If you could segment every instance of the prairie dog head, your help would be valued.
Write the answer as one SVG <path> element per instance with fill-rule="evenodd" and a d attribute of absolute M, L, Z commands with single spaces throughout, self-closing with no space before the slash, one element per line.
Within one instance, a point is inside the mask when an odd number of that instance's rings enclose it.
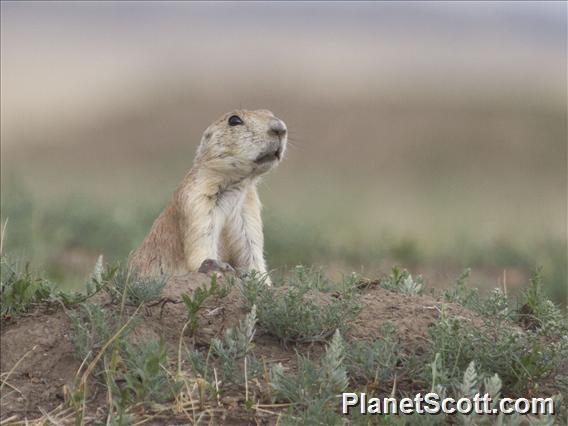
<path fill-rule="evenodd" d="M 253 111 L 241 110 L 235 110 L 225 114 L 209 126 L 203 134 L 196 156 L 195 163 L 201 167 L 230 177 L 243 178 L 249 176 L 258 176 L 267 172 L 276 166 L 283 158 L 286 149 L 287 137 L 287 128 L 284 122 L 276 117 L 269 110 L 257 110 Z"/>

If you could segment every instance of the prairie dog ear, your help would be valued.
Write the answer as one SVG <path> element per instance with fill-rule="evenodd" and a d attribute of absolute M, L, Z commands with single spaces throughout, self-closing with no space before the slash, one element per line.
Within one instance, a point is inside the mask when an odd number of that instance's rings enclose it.
<path fill-rule="evenodd" d="M 206 140 L 204 135 L 203 135 L 197 147 L 194 159 L 194 163 L 196 162 L 202 157 L 205 150 Z"/>
<path fill-rule="evenodd" d="M 199 144 L 197 150 L 196 154 L 198 156 L 203 153 L 205 146 L 209 145 L 209 143 L 212 139 L 214 134 L 214 130 L 210 125 L 203 133 Z"/>
<path fill-rule="evenodd" d="M 212 138 L 213 132 L 212 130 L 208 128 L 208 129 L 205 130 L 202 136 L 201 142 L 204 143 L 206 143 Z"/>

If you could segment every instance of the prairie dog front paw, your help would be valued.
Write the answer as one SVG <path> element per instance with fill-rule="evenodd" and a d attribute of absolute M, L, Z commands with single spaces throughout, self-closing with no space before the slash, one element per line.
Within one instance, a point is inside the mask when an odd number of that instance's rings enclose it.
<path fill-rule="evenodd" d="M 197 272 L 208 274 L 212 272 L 217 272 L 222 274 L 225 273 L 234 273 L 235 269 L 228 263 L 213 259 L 205 259 L 201 264 Z"/>

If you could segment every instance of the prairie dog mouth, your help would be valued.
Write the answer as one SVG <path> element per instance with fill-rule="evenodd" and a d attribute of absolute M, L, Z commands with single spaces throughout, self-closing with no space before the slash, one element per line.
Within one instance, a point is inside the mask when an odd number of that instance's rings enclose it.
<path fill-rule="evenodd" d="M 282 153 L 281 149 L 279 147 L 277 150 L 268 152 L 260 155 L 255 161 L 255 163 L 260 164 L 276 161 L 281 159 Z"/>

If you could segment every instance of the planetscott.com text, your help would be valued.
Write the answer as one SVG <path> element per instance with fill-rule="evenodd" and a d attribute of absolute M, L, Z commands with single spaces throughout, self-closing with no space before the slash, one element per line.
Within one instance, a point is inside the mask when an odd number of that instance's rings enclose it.
<path fill-rule="evenodd" d="M 438 394 L 432 392 L 424 394 L 419 393 L 413 398 L 393 398 L 389 397 L 381 398 L 372 397 L 368 399 L 366 393 L 342 393 L 342 414 L 349 414 L 351 410 L 356 410 L 363 414 L 391 414 L 395 415 L 402 414 L 464 414 L 511 414 L 554 415 L 554 402 L 552 398 L 520 398 L 516 399 L 504 398 L 495 401 L 487 394 L 476 394 L 470 398 L 441 398 Z"/>

